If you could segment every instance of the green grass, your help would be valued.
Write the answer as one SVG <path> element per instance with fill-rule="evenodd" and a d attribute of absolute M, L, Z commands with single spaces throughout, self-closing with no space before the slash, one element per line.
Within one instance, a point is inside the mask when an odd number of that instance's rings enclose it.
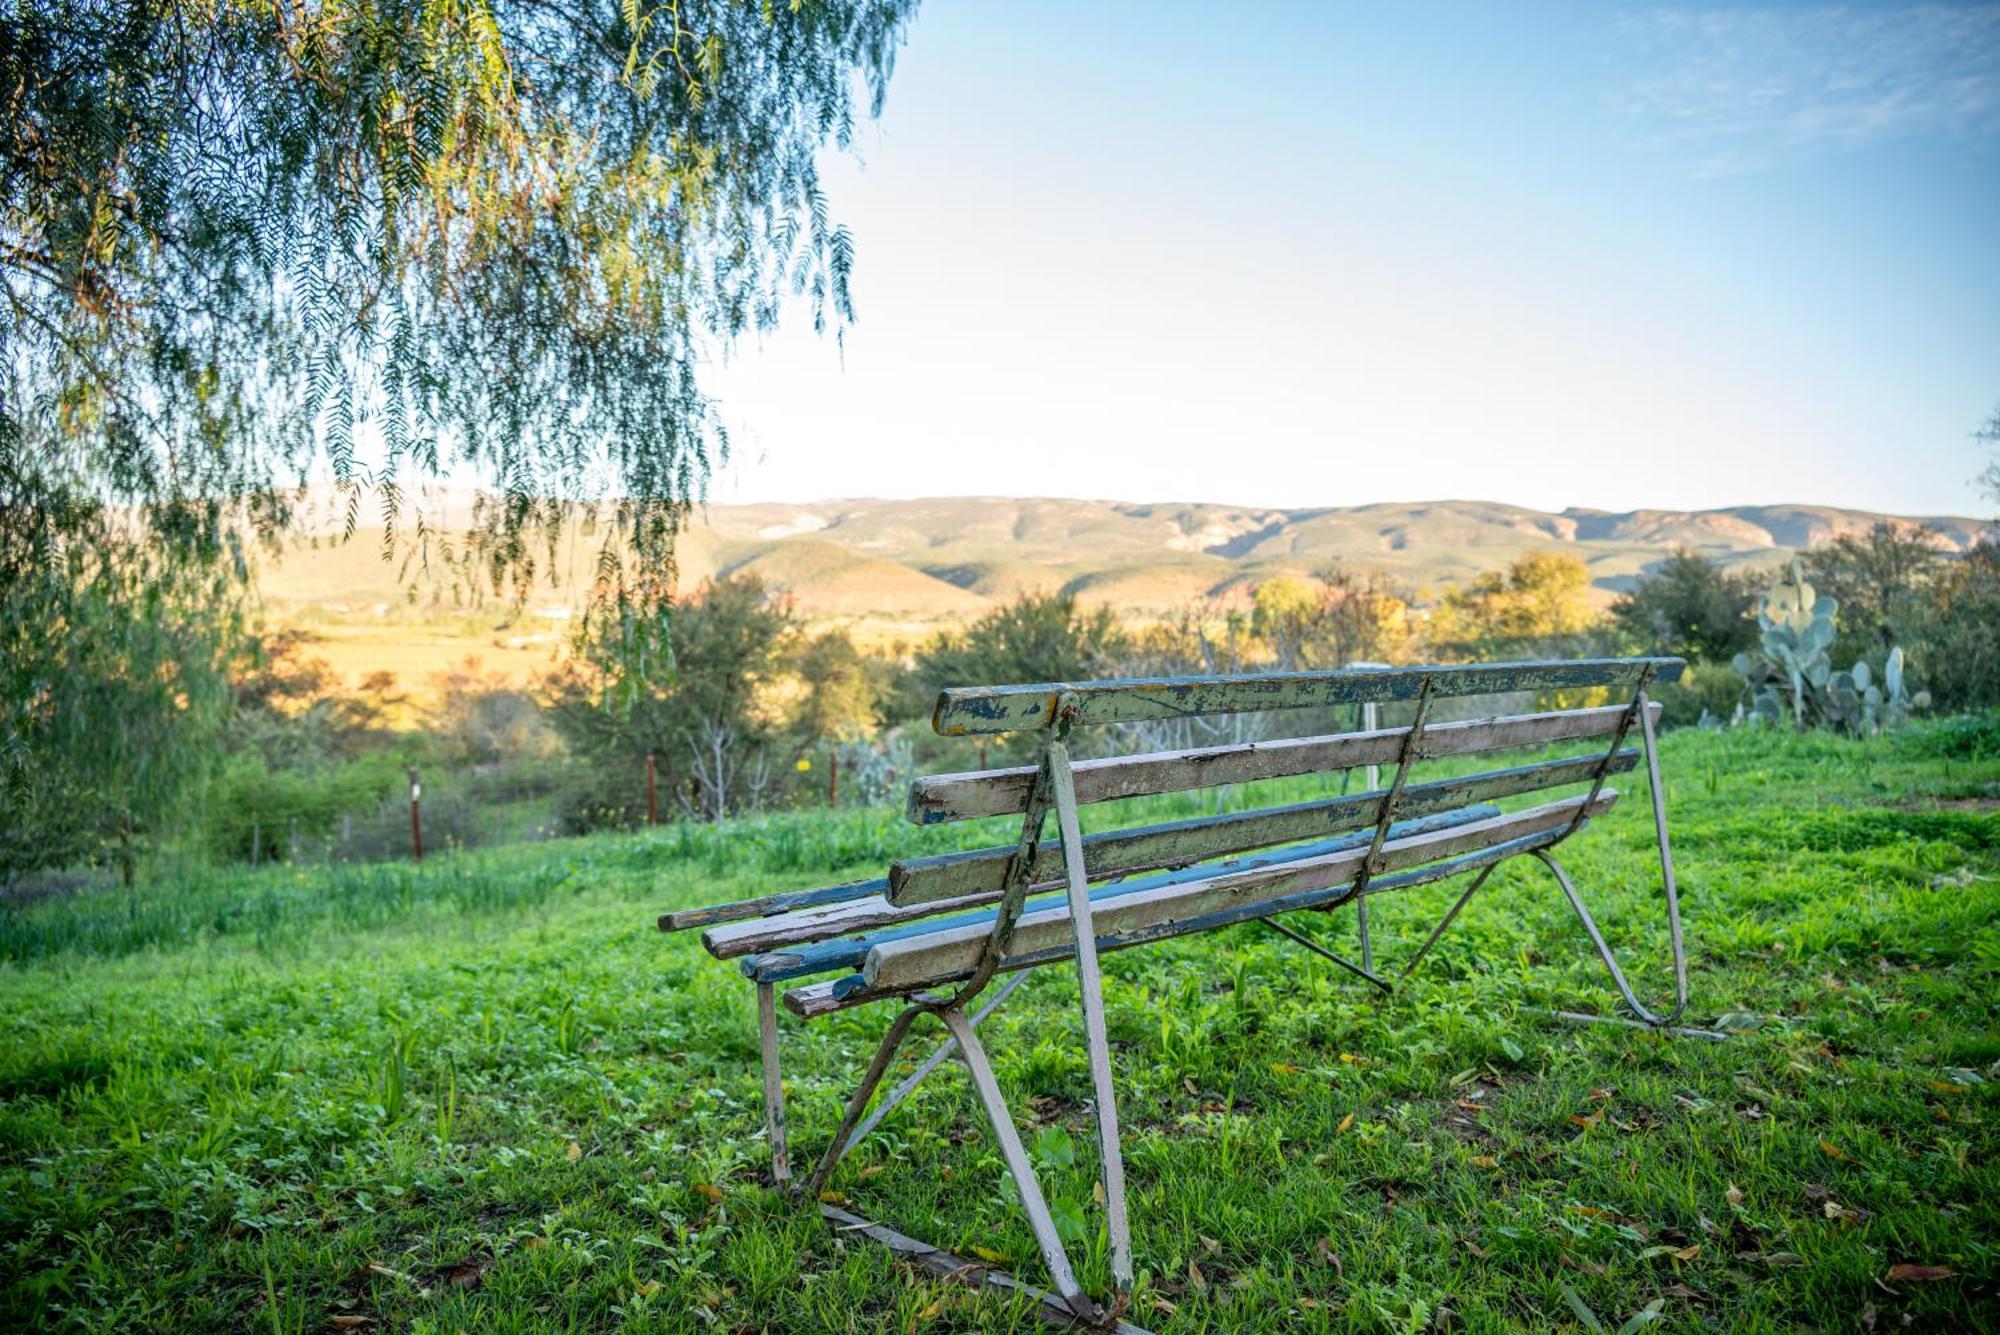
<path fill-rule="evenodd" d="M 1930 729 L 1867 743 L 1762 734 L 1671 734 L 1664 745 L 1700 1016 L 1753 1011 L 1768 1019 L 1722 1046 L 1542 1021 L 1533 1006 L 1610 1007 L 1609 989 L 1553 885 L 1532 863 L 1509 864 L 1409 986 L 1381 1000 L 1271 934 L 1247 927 L 1106 957 L 1141 1281 L 1132 1317 L 1158 1330 L 1588 1329 L 1583 1310 L 1610 1330 L 1657 1301 L 1662 1330 L 1873 1328 L 1990 1328 L 2000 1292 L 2000 1021 L 2000 763 L 1991 728 Z M 886 813 L 858 812 L 477 851 L 406 866 L 173 875 L 143 889 L 0 908 L 0 1326 L 142 1330 L 982 1330 L 1038 1328 L 1023 1312 L 902 1271 L 872 1244 L 838 1237 L 767 1186 L 750 991 L 730 966 L 650 927 L 659 910 L 878 872 L 887 855 L 991 839 L 992 829 L 910 830 Z M 845 1164 L 834 1185 L 857 1211 L 968 1255 L 983 1247 L 1040 1283 L 1033 1242 L 1008 1203 L 996 1149 L 956 1071 L 946 1067 Z M 1074 980 L 1045 970 L 984 1031 L 1090 1286 L 1106 1288 Z M 1652 998 L 1666 986 L 1644 784 L 1626 779 L 1631 799 L 1572 844 L 1565 860 Z M 792 1134 L 803 1153 L 822 1145 L 886 1015 L 867 1011 L 786 1029 Z M 1389 960 L 1413 946 L 1456 887 L 1430 887 L 1377 907 L 1377 946 Z M 1886 1281 L 1898 1263 L 1949 1268 L 1942 1280 Z M 1352 946 L 1346 917 L 1304 925 Z"/>

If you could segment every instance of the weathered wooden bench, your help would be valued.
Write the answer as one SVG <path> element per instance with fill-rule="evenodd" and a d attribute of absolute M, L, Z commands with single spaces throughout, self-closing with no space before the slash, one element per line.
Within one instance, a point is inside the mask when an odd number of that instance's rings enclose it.
<path fill-rule="evenodd" d="M 1037 764 L 916 779 L 907 813 L 918 824 L 1021 814 L 1015 844 L 897 861 L 878 879 L 664 915 L 661 929 L 705 928 L 701 941 L 716 958 L 735 959 L 757 987 L 768 1136 L 776 1181 L 791 1184 L 779 1063 L 777 1001 L 806 1019 L 889 999 L 902 1003 L 802 1194 L 817 1200 L 839 1160 L 955 1049 L 970 1072 L 1065 1312 L 1089 1321 L 1106 1317 L 1081 1291 L 976 1028 L 1038 966 L 1075 960 L 1094 1101 L 1116 1316 L 1128 1299 L 1133 1271 L 1114 1084 L 1098 964 L 1099 953 L 1252 921 L 1277 931 L 1385 990 L 1364 925 L 1355 961 L 1279 920 L 1284 914 L 1354 905 L 1365 916 L 1369 898 L 1469 873 L 1470 881 L 1402 971 L 1412 971 L 1502 861 L 1531 854 L 1553 872 L 1639 1026 L 1671 1029 L 1688 1001 L 1685 959 L 1648 688 L 1681 674 L 1681 659 L 1645 658 L 1396 668 L 948 689 L 938 698 L 932 726 L 947 737 L 1039 732 Z M 1644 739 L 1674 975 L 1674 1004 L 1662 1014 L 1641 1004 L 1553 849 L 1618 800 L 1608 780 L 1640 763 L 1627 738 L 1636 724 Z M 1406 704 L 1411 721 L 1400 726 L 1072 762 L 1067 741 L 1076 728 L 1225 715 L 1393 703 Z M 1082 834 L 1080 808 L 1123 799 L 1367 769 L 1369 790 L 1274 807 Z M 1612 702 L 1434 723 L 1439 702 L 1492 695 L 1556 695 Z M 1568 743 L 1591 742 L 1589 753 L 1416 781 L 1424 762 Z M 871 1113 L 869 1105 L 915 1021 L 927 1014 L 943 1022 L 947 1039 Z M 1495 802 L 1532 794 L 1532 804 L 1503 811 Z M 1000 973 L 1012 975 L 968 1013 Z M 1388 784 L 1376 787 L 1376 767 L 1392 767 Z M 1579 1021 L 1614 1018 L 1557 1011 Z M 1042 838 L 1052 812 L 1057 837 Z"/>

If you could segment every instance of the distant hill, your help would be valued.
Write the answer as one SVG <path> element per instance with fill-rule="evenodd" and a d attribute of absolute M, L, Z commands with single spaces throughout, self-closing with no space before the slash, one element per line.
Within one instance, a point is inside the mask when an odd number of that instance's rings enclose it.
<path fill-rule="evenodd" d="M 1586 562 L 1606 603 L 1681 545 L 1732 566 L 1764 566 L 1884 520 L 1932 529 L 1942 549 L 1962 552 L 1989 526 L 1964 516 L 1899 516 L 1813 505 L 1742 506 L 1716 510 L 1542 511 L 1492 502 L 1446 501 L 1300 509 L 1054 499 L 934 498 L 709 507 L 678 547 L 682 584 L 751 572 L 790 594 L 801 614 L 817 622 L 845 624 L 873 643 L 913 642 L 1027 591 L 1066 590 L 1134 616 L 1164 613 L 1200 599 L 1246 600 L 1259 582 L 1278 574 L 1303 574 L 1333 561 L 1383 570 L 1413 590 L 1433 593 L 1537 549 L 1567 552 Z M 588 552 L 569 552 L 521 616 L 500 605 L 469 606 L 433 596 L 412 603 L 378 553 L 379 534 L 363 530 L 351 543 L 303 548 L 261 572 L 270 622 L 308 627 L 323 637 L 321 651 L 347 676 L 386 666 L 411 686 L 470 655 L 501 676 L 528 677 L 553 663 L 578 582 L 590 572 Z"/>

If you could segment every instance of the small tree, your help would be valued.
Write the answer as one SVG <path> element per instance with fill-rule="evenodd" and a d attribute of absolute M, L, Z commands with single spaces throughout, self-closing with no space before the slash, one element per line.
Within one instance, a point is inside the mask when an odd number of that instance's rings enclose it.
<path fill-rule="evenodd" d="M 1842 638 L 1835 651 L 1838 657 L 1878 654 L 1904 641 L 1921 615 L 1928 587 L 1944 558 L 1931 534 L 1913 526 L 1881 521 L 1863 535 L 1843 534 L 1828 544 L 1805 554 L 1800 561 L 1807 577 L 1818 589 L 1838 600 Z"/>
<path fill-rule="evenodd" d="M 1600 619 L 1589 599 L 1590 574 L 1583 562 L 1565 554 L 1534 551 L 1515 560 L 1506 572 L 1484 572 L 1464 587 L 1448 592 L 1433 613 L 1430 632 L 1434 647 L 1451 657 L 1495 659 L 1530 655 L 1574 653 L 1583 649 Z"/>
<path fill-rule="evenodd" d="M 1755 645 L 1758 632 L 1753 610 L 1762 591 L 1751 576 L 1726 572 L 1721 566 L 1684 547 L 1673 552 L 1654 573 L 1614 603 L 1610 616 L 1642 652 L 1724 663 Z"/>
<path fill-rule="evenodd" d="M 1088 679 L 1106 674 L 1127 651 L 1129 641 L 1110 609 L 1082 610 L 1071 593 L 1029 594 L 992 611 L 962 631 L 943 633 L 919 650 L 909 681 L 911 713 L 927 713 L 937 692 L 946 686 L 1052 682 Z M 1016 737 L 1009 744 L 1018 749 L 1028 744 Z"/>
<path fill-rule="evenodd" d="M 1357 661 L 1400 659 L 1408 654 L 1411 638 L 1407 604 L 1382 571 L 1360 571 L 1335 563 L 1315 571 L 1311 581 L 1282 575 L 1260 583 L 1253 597 L 1252 631 L 1271 647 L 1276 664 L 1282 671 L 1339 667 Z"/>
<path fill-rule="evenodd" d="M 674 660 L 671 675 L 654 670 L 638 681 L 623 676 L 624 656 L 613 631 L 591 641 L 582 662 L 569 668 L 553 685 L 556 724 L 575 753 L 590 763 L 589 778 L 566 816 L 571 827 L 636 824 L 644 815 L 639 779 L 647 753 L 655 753 L 663 782 L 689 817 L 712 821 L 764 803 L 777 770 L 780 735 L 769 694 L 788 664 L 798 623 L 787 600 L 772 596 L 759 578 L 744 576 L 712 582 L 673 606 L 667 621 Z"/>
<path fill-rule="evenodd" d="M 843 748 L 852 748 L 875 732 L 881 724 L 881 701 L 887 687 L 883 665 L 863 654 L 844 630 L 831 630 L 809 640 L 798 657 L 798 674 L 805 691 L 793 723 L 799 739 L 800 763 L 805 763 L 803 752 L 817 744 L 827 743 L 827 803 L 837 804 L 840 797 L 840 756 Z"/>

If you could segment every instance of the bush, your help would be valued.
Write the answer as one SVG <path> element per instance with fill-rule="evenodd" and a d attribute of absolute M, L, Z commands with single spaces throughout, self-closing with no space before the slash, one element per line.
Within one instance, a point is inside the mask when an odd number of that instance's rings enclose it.
<path fill-rule="evenodd" d="M 1904 731 L 1897 739 L 1898 747 L 1916 755 L 1961 760 L 1981 760 L 2000 757 L 2000 710 L 1987 713 L 1961 716 L 1917 724 Z"/>
<path fill-rule="evenodd" d="M 1680 680 L 1655 686 L 1650 695 L 1662 705 L 1661 727 L 1666 728 L 1696 726 L 1706 719 L 1718 723 L 1729 722 L 1745 690 L 1745 681 L 1728 663 L 1690 661 Z"/>

